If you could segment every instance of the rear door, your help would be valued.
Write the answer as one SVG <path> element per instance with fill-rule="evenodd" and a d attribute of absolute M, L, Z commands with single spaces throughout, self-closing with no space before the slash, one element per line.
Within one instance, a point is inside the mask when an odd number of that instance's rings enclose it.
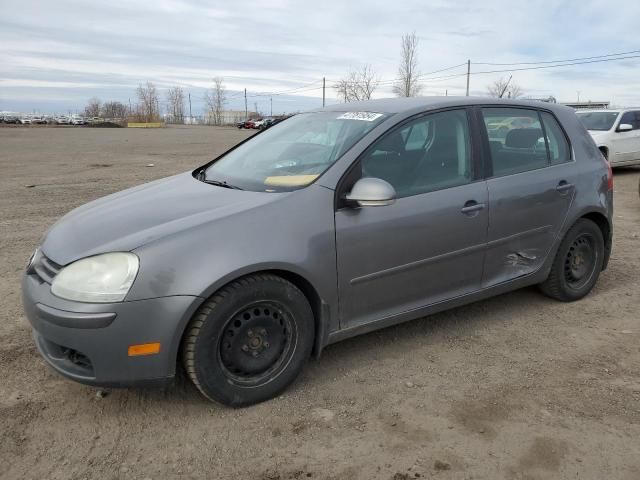
<path fill-rule="evenodd" d="M 570 146 L 564 132 L 553 115 L 532 109 L 492 107 L 480 109 L 479 113 L 485 126 L 509 123 L 509 119 L 515 117 L 528 117 L 530 121 L 525 128 L 511 128 L 506 132 L 485 137 L 490 160 L 488 167 L 489 221 L 487 250 L 482 285 L 488 287 L 534 272 L 541 266 L 548 254 L 564 222 L 574 197 L 574 177 Z M 487 127 L 485 134 L 494 130 Z"/>

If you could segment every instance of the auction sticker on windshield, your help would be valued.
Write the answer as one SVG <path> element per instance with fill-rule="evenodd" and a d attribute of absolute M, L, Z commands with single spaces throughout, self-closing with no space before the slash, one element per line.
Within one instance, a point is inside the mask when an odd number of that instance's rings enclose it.
<path fill-rule="evenodd" d="M 367 121 L 372 122 L 384 115 L 382 113 L 366 112 L 347 112 L 336 118 L 338 119 L 353 120 Z"/>

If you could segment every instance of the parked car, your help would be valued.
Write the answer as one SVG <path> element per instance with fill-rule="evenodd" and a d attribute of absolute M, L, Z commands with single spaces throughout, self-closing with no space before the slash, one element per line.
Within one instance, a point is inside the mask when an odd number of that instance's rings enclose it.
<path fill-rule="evenodd" d="M 20 123 L 20 119 L 18 116 L 11 114 L 5 114 L 3 118 L 4 123 L 11 124 L 16 124 Z"/>
<path fill-rule="evenodd" d="M 59 117 L 55 117 L 55 123 L 61 125 L 69 125 L 70 123 L 70 118 L 65 116 L 57 116 Z"/>
<path fill-rule="evenodd" d="M 31 117 L 31 123 L 34 124 L 46 124 L 46 120 L 43 116 L 35 115 Z"/>
<path fill-rule="evenodd" d="M 253 128 L 255 121 L 254 119 L 248 119 L 238 123 L 237 126 L 240 129 L 249 129 Z"/>
<path fill-rule="evenodd" d="M 604 156 L 613 166 L 636 165 L 640 164 L 640 108 L 636 109 L 606 110 L 593 110 L 576 112 L 579 119 L 591 135 Z"/>
<path fill-rule="evenodd" d="M 497 118 L 491 123 L 486 125 L 490 136 L 494 137 L 504 138 L 509 131 L 516 128 L 530 128 L 532 120 L 527 117 L 509 117 L 505 118 Z"/>
<path fill-rule="evenodd" d="M 559 105 L 466 97 L 425 97 L 388 99 L 336 105 L 295 116 L 247 140 L 199 168 L 102 198 L 72 211 L 52 226 L 30 259 L 22 283 L 24 305 L 40 353 L 53 368 L 66 377 L 92 385 L 123 386 L 169 382 L 181 362 L 193 383 L 207 398 L 235 406 L 254 404 L 279 394 L 298 376 L 306 360 L 333 342 L 530 285 L 539 285 L 544 294 L 561 301 L 575 301 L 589 293 L 608 262 L 612 244 L 613 184 L 611 169 L 571 109 Z M 512 128 L 497 146 L 482 126 L 503 118 L 531 118 L 531 128 Z"/>
<path fill-rule="evenodd" d="M 32 121 L 30 116 L 21 116 L 19 119 L 19 123 L 24 125 L 25 124 L 32 124 Z"/>
<path fill-rule="evenodd" d="M 86 124 L 86 120 L 84 117 L 77 115 L 73 115 L 70 117 L 70 121 L 69 123 L 73 125 L 82 125 Z"/>
<path fill-rule="evenodd" d="M 265 120 L 261 119 L 253 122 L 253 124 L 252 128 L 255 129 L 261 129 L 264 124 L 265 124 Z"/>

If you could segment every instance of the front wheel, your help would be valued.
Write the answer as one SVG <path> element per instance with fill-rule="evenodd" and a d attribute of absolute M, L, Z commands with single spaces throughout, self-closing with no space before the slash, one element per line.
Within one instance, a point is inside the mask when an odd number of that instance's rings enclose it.
<path fill-rule="evenodd" d="M 602 233 L 598 226 L 590 220 L 584 218 L 577 221 L 567 233 L 558 250 L 548 278 L 540 286 L 541 291 L 552 298 L 565 302 L 574 301 L 582 298 L 590 292 L 597 281 L 604 262 L 604 241 Z"/>
<path fill-rule="evenodd" d="M 208 398 L 233 407 L 247 406 L 275 397 L 295 380 L 311 353 L 314 337 L 313 313 L 305 296 L 296 286 L 280 277 L 270 274 L 258 274 L 242 278 L 229 284 L 206 301 L 194 316 L 187 330 L 183 343 L 183 362 L 188 375 L 197 388 Z"/>

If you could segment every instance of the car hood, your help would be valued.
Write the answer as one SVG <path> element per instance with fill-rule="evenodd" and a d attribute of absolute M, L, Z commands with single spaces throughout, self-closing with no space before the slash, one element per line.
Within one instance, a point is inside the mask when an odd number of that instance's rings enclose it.
<path fill-rule="evenodd" d="M 165 236 L 186 230 L 190 228 L 269 203 L 288 194 L 254 192 L 234 190 L 202 183 L 187 172 L 119 192 L 86 204 L 70 212 L 51 227 L 42 245 L 43 252 L 56 263 L 65 265 L 78 259 L 97 254 L 115 251 L 129 251 Z"/>
<path fill-rule="evenodd" d="M 588 130 L 588 131 L 594 140 L 601 139 L 605 137 L 609 134 L 609 131 L 595 130 Z"/>

